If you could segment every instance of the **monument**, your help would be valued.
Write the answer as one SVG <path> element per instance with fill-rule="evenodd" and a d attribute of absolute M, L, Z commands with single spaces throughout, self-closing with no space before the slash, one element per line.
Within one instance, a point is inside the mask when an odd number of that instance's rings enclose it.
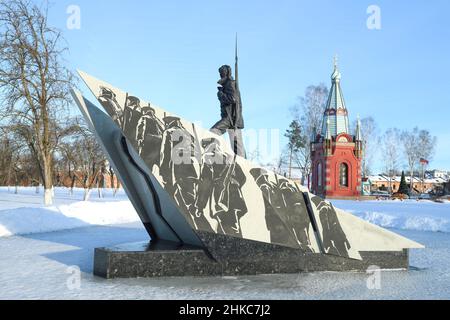
<path fill-rule="evenodd" d="M 218 98 L 220 102 L 221 112 L 221 119 L 211 128 L 211 132 L 222 135 L 228 132 L 230 140 L 234 153 L 245 158 L 245 153 L 241 131 L 244 127 L 244 122 L 242 114 L 242 105 L 237 83 L 232 77 L 232 72 L 231 67 L 227 65 L 223 65 L 219 70 L 221 79 L 218 82 L 219 86 L 218 89 Z"/>
<path fill-rule="evenodd" d="M 242 101 L 239 87 L 238 66 L 238 48 L 237 37 L 236 35 L 235 58 L 235 79 L 233 79 L 231 67 L 227 65 L 224 65 L 219 68 L 220 79 L 218 82 L 218 98 L 220 102 L 221 114 L 221 119 L 211 128 L 211 132 L 222 135 L 228 132 L 231 145 L 235 154 L 245 158 L 246 157 L 241 130 L 244 128 L 244 122 L 242 112 Z"/>
<path fill-rule="evenodd" d="M 80 71 L 79 74 L 106 112 L 102 111 L 78 92 L 72 91 L 73 96 L 91 129 L 96 135 L 150 237 L 149 241 L 95 249 L 94 274 L 107 278 L 126 277 L 228 275 L 271 273 L 293 273 L 311 271 L 324 271 L 365 270 L 373 264 L 382 268 L 408 269 L 408 249 L 424 247 L 392 232 L 371 224 L 337 208 L 321 198 L 310 193 L 304 186 L 252 163 L 236 152 L 236 144 L 230 145 L 222 136 L 199 127 L 153 104 Z M 222 75 L 231 79 L 230 67 L 224 67 Z M 226 90 L 226 83 L 221 90 Z"/>

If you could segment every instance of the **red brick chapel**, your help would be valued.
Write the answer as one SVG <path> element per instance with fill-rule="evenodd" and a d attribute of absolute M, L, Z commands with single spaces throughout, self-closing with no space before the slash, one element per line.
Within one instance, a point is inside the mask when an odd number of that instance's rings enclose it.
<path fill-rule="evenodd" d="M 341 76 L 335 59 L 334 70 L 331 77 L 332 84 L 322 122 L 322 127 L 320 132 L 314 133 L 311 150 L 312 168 L 311 191 L 320 196 L 327 198 L 358 198 L 361 194 L 361 165 L 362 151 L 361 131 L 359 117 L 354 135 L 351 135 L 349 128 L 348 110 L 347 110 L 341 87 Z"/>

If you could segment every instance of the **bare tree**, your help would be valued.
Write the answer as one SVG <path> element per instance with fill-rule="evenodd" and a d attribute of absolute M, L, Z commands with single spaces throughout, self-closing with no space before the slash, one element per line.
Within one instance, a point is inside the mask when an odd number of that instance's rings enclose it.
<path fill-rule="evenodd" d="M 421 192 L 425 192 L 424 191 L 425 167 L 432 159 L 434 155 L 437 139 L 434 135 L 433 137 L 428 130 L 420 130 L 418 138 L 419 150 L 419 163 L 422 167 L 421 180 L 422 178 L 422 185 Z"/>
<path fill-rule="evenodd" d="M 96 181 L 97 183 L 98 196 L 99 198 L 103 198 L 103 191 L 106 186 L 106 177 L 107 173 L 106 166 L 106 159 L 101 163 L 100 164 L 100 168 L 97 177 Z"/>
<path fill-rule="evenodd" d="M 82 128 L 81 135 L 73 142 L 73 147 L 76 152 L 76 164 L 77 162 L 76 170 L 81 176 L 79 179 L 83 185 L 84 191 L 83 201 L 87 201 L 93 188 L 99 181 L 100 176 L 104 174 L 106 159 L 93 133 L 92 133 L 86 128 Z"/>
<path fill-rule="evenodd" d="M 431 161 L 434 155 L 437 142 L 437 137 L 431 135 L 431 133 L 427 130 L 421 130 L 420 129 L 418 142 L 420 147 L 419 150 L 421 151 L 419 152 L 420 158 L 423 158 L 429 161 Z"/>
<path fill-rule="evenodd" d="M 321 127 L 323 117 L 323 113 L 326 107 L 329 91 L 325 84 L 322 83 L 316 86 L 312 85 L 306 88 L 304 97 L 299 97 L 300 103 L 291 110 L 295 120 L 299 123 L 304 144 L 304 148 L 299 148 L 294 157 L 300 170 L 302 175 L 301 184 L 305 185 L 305 179 L 309 177 L 311 173 L 311 147 L 312 137 L 317 134 Z"/>
<path fill-rule="evenodd" d="M 386 174 L 389 178 L 389 192 L 392 193 L 392 178 L 396 173 L 399 167 L 400 163 L 400 158 L 401 150 L 399 150 L 400 143 L 401 139 L 401 135 L 400 131 L 396 128 L 389 128 L 383 135 L 379 140 L 379 144 L 381 147 L 382 157 L 384 164 L 384 169 Z"/>
<path fill-rule="evenodd" d="M 284 175 L 286 173 L 286 169 L 288 165 L 289 161 L 289 152 L 288 148 L 284 148 L 278 157 L 273 159 L 272 161 L 262 165 L 262 166 L 267 168 L 271 170 L 275 173 L 280 175 Z"/>
<path fill-rule="evenodd" d="M 111 189 L 115 189 L 115 183 L 114 178 L 115 180 L 115 174 L 114 170 L 111 165 L 110 165 L 108 161 L 107 163 L 108 171 L 110 181 L 110 185 Z"/>
<path fill-rule="evenodd" d="M 18 193 L 18 188 L 19 184 L 39 186 L 39 171 L 33 157 L 24 141 L 11 126 L 0 126 L 0 185 L 15 186 L 15 193 Z"/>
<path fill-rule="evenodd" d="M 46 12 L 28 0 L 0 1 L 0 94 L 3 101 L 0 108 L 10 121 L 29 138 L 27 142 L 31 152 L 37 161 L 45 191 L 44 196 L 44 201 L 46 205 L 52 204 L 53 172 L 53 157 L 56 145 L 54 133 L 69 103 L 69 88 L 73 83 L 73 75 L 62 63 L 62 56 L 65 50 L 62 44 L 61 32 L 48 26 Z"/>
<path fill-rule="evenodd" d="M 413 190 L 413 186 L 414 170 L 420 158 L 418 150 L 418 137 L 419 131 L 417 127 L 410 131 L 403 131 L 401 135 L 402 145 L 403 143 L 403 148 L 410 174 L 410 194 Z"/>
<path fill-rule="evenodd" d="M 8 187 L 14 184 L 15 186 L 15 194 L 18 190 L 19 177 L 22 160 L 22 157 L 24 157 L 24 147 L 21 143 L 21 141 L 15 138 L 9 126 L 1 126 L 0 129 L 1 136 L 0 145 L 0 185 L 7 185 Z"/>
<path fill-rule="evenodd" d="M 14 144 L 13 140 L 11 139 L 8 127 L 2 126 L 0 129 L 0 185 L 7 185 L 8 187 L 11 185 L 11 181 L 13 166 L 16 150 L 16 146 Z"/>
<path fill-rule="evenodd" d="M 111 165 L 107 163 L 107 165 L 109 168 L 108 170 L 110 179 L 111 189 L 113 189 L 113 196 L 115 197 L 117 193 L 120 188 L 120 182 L 116 175 L 114 170 Z"/>
<path fill-rule="evenodd" d="M 418 167 L 420 159 L 422 158 L 430 160 L 433 155 L 436 143 L 436 137 L 432 137 L 429 131 L 425 130 L 420 130 L 417 126 L 410 131 L 404 130 L 401 135 L 401 140 L 403 145 L 403 149 L 409 170 L 410 176 L 410 193 L 414 192 L 413 191 L 413 186 L 414 170 Z"/>
<path fill-rule="evenodd" d="M 61 156 L 60 158 L 61 166 L 65 173 L 64 175 L 68 178 L 69 182 L 67 186 L 69 190 L 70 195 L 73 195 L 73 190 L 75 186 L 76 182 L 78 178 L 77 173 L 78 157 L 77 152 L 74 145 L 73 140 L 63 141 L 65 142 L 60 143 L 58 148 Z"/>

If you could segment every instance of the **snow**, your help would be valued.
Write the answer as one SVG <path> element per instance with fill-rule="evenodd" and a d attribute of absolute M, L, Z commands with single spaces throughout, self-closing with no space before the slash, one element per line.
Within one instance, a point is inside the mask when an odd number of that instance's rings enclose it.
<path fill-rule="evenodd" d="M 19 188 L 18 194 L 14 194 L 14 188 L 0 187 L 0 237 L 38 233 L 70 229 L 95 225 L 110 225 L 137 222 L 139 218 L 123 190 L 119 190 L 115 197 L 112 190 L 104 189 L 103 198 L 99 198 L 96 190 L 92 190 L 89 201 L 82 201 L 84 189 L 75 189 L 72 196 L 67 188 L 55 188 L 55 205 L 48 207 L 43 206 L 43 189 L 38 195 L 35 188 Z M 438 203 L 426 200 L 420 201 L 411 200 L 401 201 L 384 200 L 376 201 L 364 201 L 332 200 L 333 204 L 337 207 L 348 211 L 365 220 L 383 227 L 410 230 L 416 230 L 442 232 L 450 232 L 450 202 Z"/>
<path fill-rule="evenodd" d="M 411 250 L 410 257 L 412 267 L 410 271 L 381 271 L 379 288 L 369 289 L 367 284 L 373 274 L 350 272 L 341 273 L 329 272 L 228 277 L 205 277 L 116 279 L 106 280 L 92 275 L 94 248 L 122 243 L 142 241 L 149 239 L 141 223 L 119 225 L 87 227 L 57 232 L 0 238 L 0 299 L 100 299 L 104 300 L 125 299 L 197 299 L 201 300 L 222 299 L 357 299 L 450 299 L 450 233 L 443 233 L 403 230 L 393 230 L 407 237 L 426 245 L 425 250 Z M 79 287 L 75 284 L 79 278 Z M 81 270 L 77 277 L 76 270 Z"/>
<path fill-rule="evenodd" d="M 450 232 L 450 202 L 439 203 L 426 200 L 419 201 L 413 200 L 408 200 L 402 201 L 398 200 L 362 201 L 334 200 L 331 202 L 337 207 L 345 210 L 365 220 L 386 228 L 393 228 L 407 230 L 417 230 L 439 232 Z"/>
<path fill-rule="evenodd" d="M 449 223 L 450 203 L 435 203 L 428 201 L 332 201 L 336 206 L 349 211 L 365 219 L 391 229 L 395 232 L 425 245 L 427 249 L 410 251 L 411 271 L 381 271 L 380 276 L 380 288 L 369 289 L 367 284 L 373 274 L 348 272 L 342 273 L 329 272 L 229 277 L 124 279 L 105 280 L 92 275 L 94 248 L 149 240 L 148 236 L 124 192 L 120 191 L 115 198 L 110 190 L 105 190 L 103 199 L 99 199 L 94 189 L 88 202 L 82 202 L 83 190 L 77 189 L 72 196 L 66 188 L 55 188 L 55 205 L 46 208 L 42 204 L 43 193 L 36 194 L 34 188 L 20 188 L 18 194 L 14 194 L 14 188 L 0 188 L 0 236 L 0 295 L 1 299 L 235 299 L 450 299 L 450 232 Z"/>
<path fill-rule="evenodd" d="M 38 195 L 35 188 L 19 188 L 18 194 L 14 194 L 14 188 L 0 187 L 0 237 L 38 233 L 54 231 L 77 228 L 92 225 L 109 225 L 126 223 L 140 221 L 137 214 L 123 191 L 119 191 L 115 198 L 111 190 L 107 190 L 103 193 L 105 198 L 95 198 L 96 194 L 93 190 L 90 201 L 80 201 L 83 197 L 84 189 L 75 189 L 73 195 L 69 195 L 69 190 L 64 188 L 55 188 L 55 204 L 46 208 L 43 204 L 43 200 L 42 189 Z"/>

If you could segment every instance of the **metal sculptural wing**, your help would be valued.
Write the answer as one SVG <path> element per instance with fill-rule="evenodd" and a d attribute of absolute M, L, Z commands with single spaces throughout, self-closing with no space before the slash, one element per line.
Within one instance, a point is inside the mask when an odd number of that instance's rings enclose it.
<path fill-rule="evenodd" d="M 169 198 L 167 194 L 159 185 L 146 166 L 133 150 L 129 143 L 123 136 L 121 131 L 108 115 L 103 112 L 78 93 L 73 91 L 72 94 L 87 122 L 91 130 L 96 133 L 98 139 L 129 197 L 140 218 L 147 230 L 152 240 L 159 239 L 168 241 L 188 244 L 193 246 L 202 247 L 203 245 L 198 237 L 183 217 L 179 215 L 179 211 Z"/>
<path fill-rule="evenodd" d="M 160 211 L 165 211 L 166 204 L 175 207 L 193 231 L 203 231 L 285 246 L 315 253 L 323 253 L 361 260 L 360 251 L 397 251 L 407 248 L 421 247 L 419 244 L 375 226 L 335 209 L 327 202 L 309 193 L 307 189 L 286 178 L 254 165 L 245 159 L 234 154 L 229 145 L 223 138 L 125 92 L 107 83 L 80 72 L 81 76 L 115 124 L 118 130 L 127 138 L 131 151 L 141 162 L 140 166 L 144 167 L 158 189 L 158 194 L 166 199 Z M 373 231 L 370 235 L 365 237 L 370 242 L 358 240 L 367 228 Z M 189 243 L 198 245 L 198 239 L 189 234 Z M 126 168 L 117 168 L 121 179 Z M 134 201 L 137 211 L 142 210 Z M 97 132 L 102 129 L 93 124 Z M 131 187 L 126 193 L 133 192 Z M 377 245 L 371 245 L 372 239 Z M 172 231 L 176 236 L 178 230 Z M 185 226 L 177 229 L 185 230 Z M 123 181 L 126 189 L 127 182 Z M 172 222 L 166 221 L 169 226 Z"/>

